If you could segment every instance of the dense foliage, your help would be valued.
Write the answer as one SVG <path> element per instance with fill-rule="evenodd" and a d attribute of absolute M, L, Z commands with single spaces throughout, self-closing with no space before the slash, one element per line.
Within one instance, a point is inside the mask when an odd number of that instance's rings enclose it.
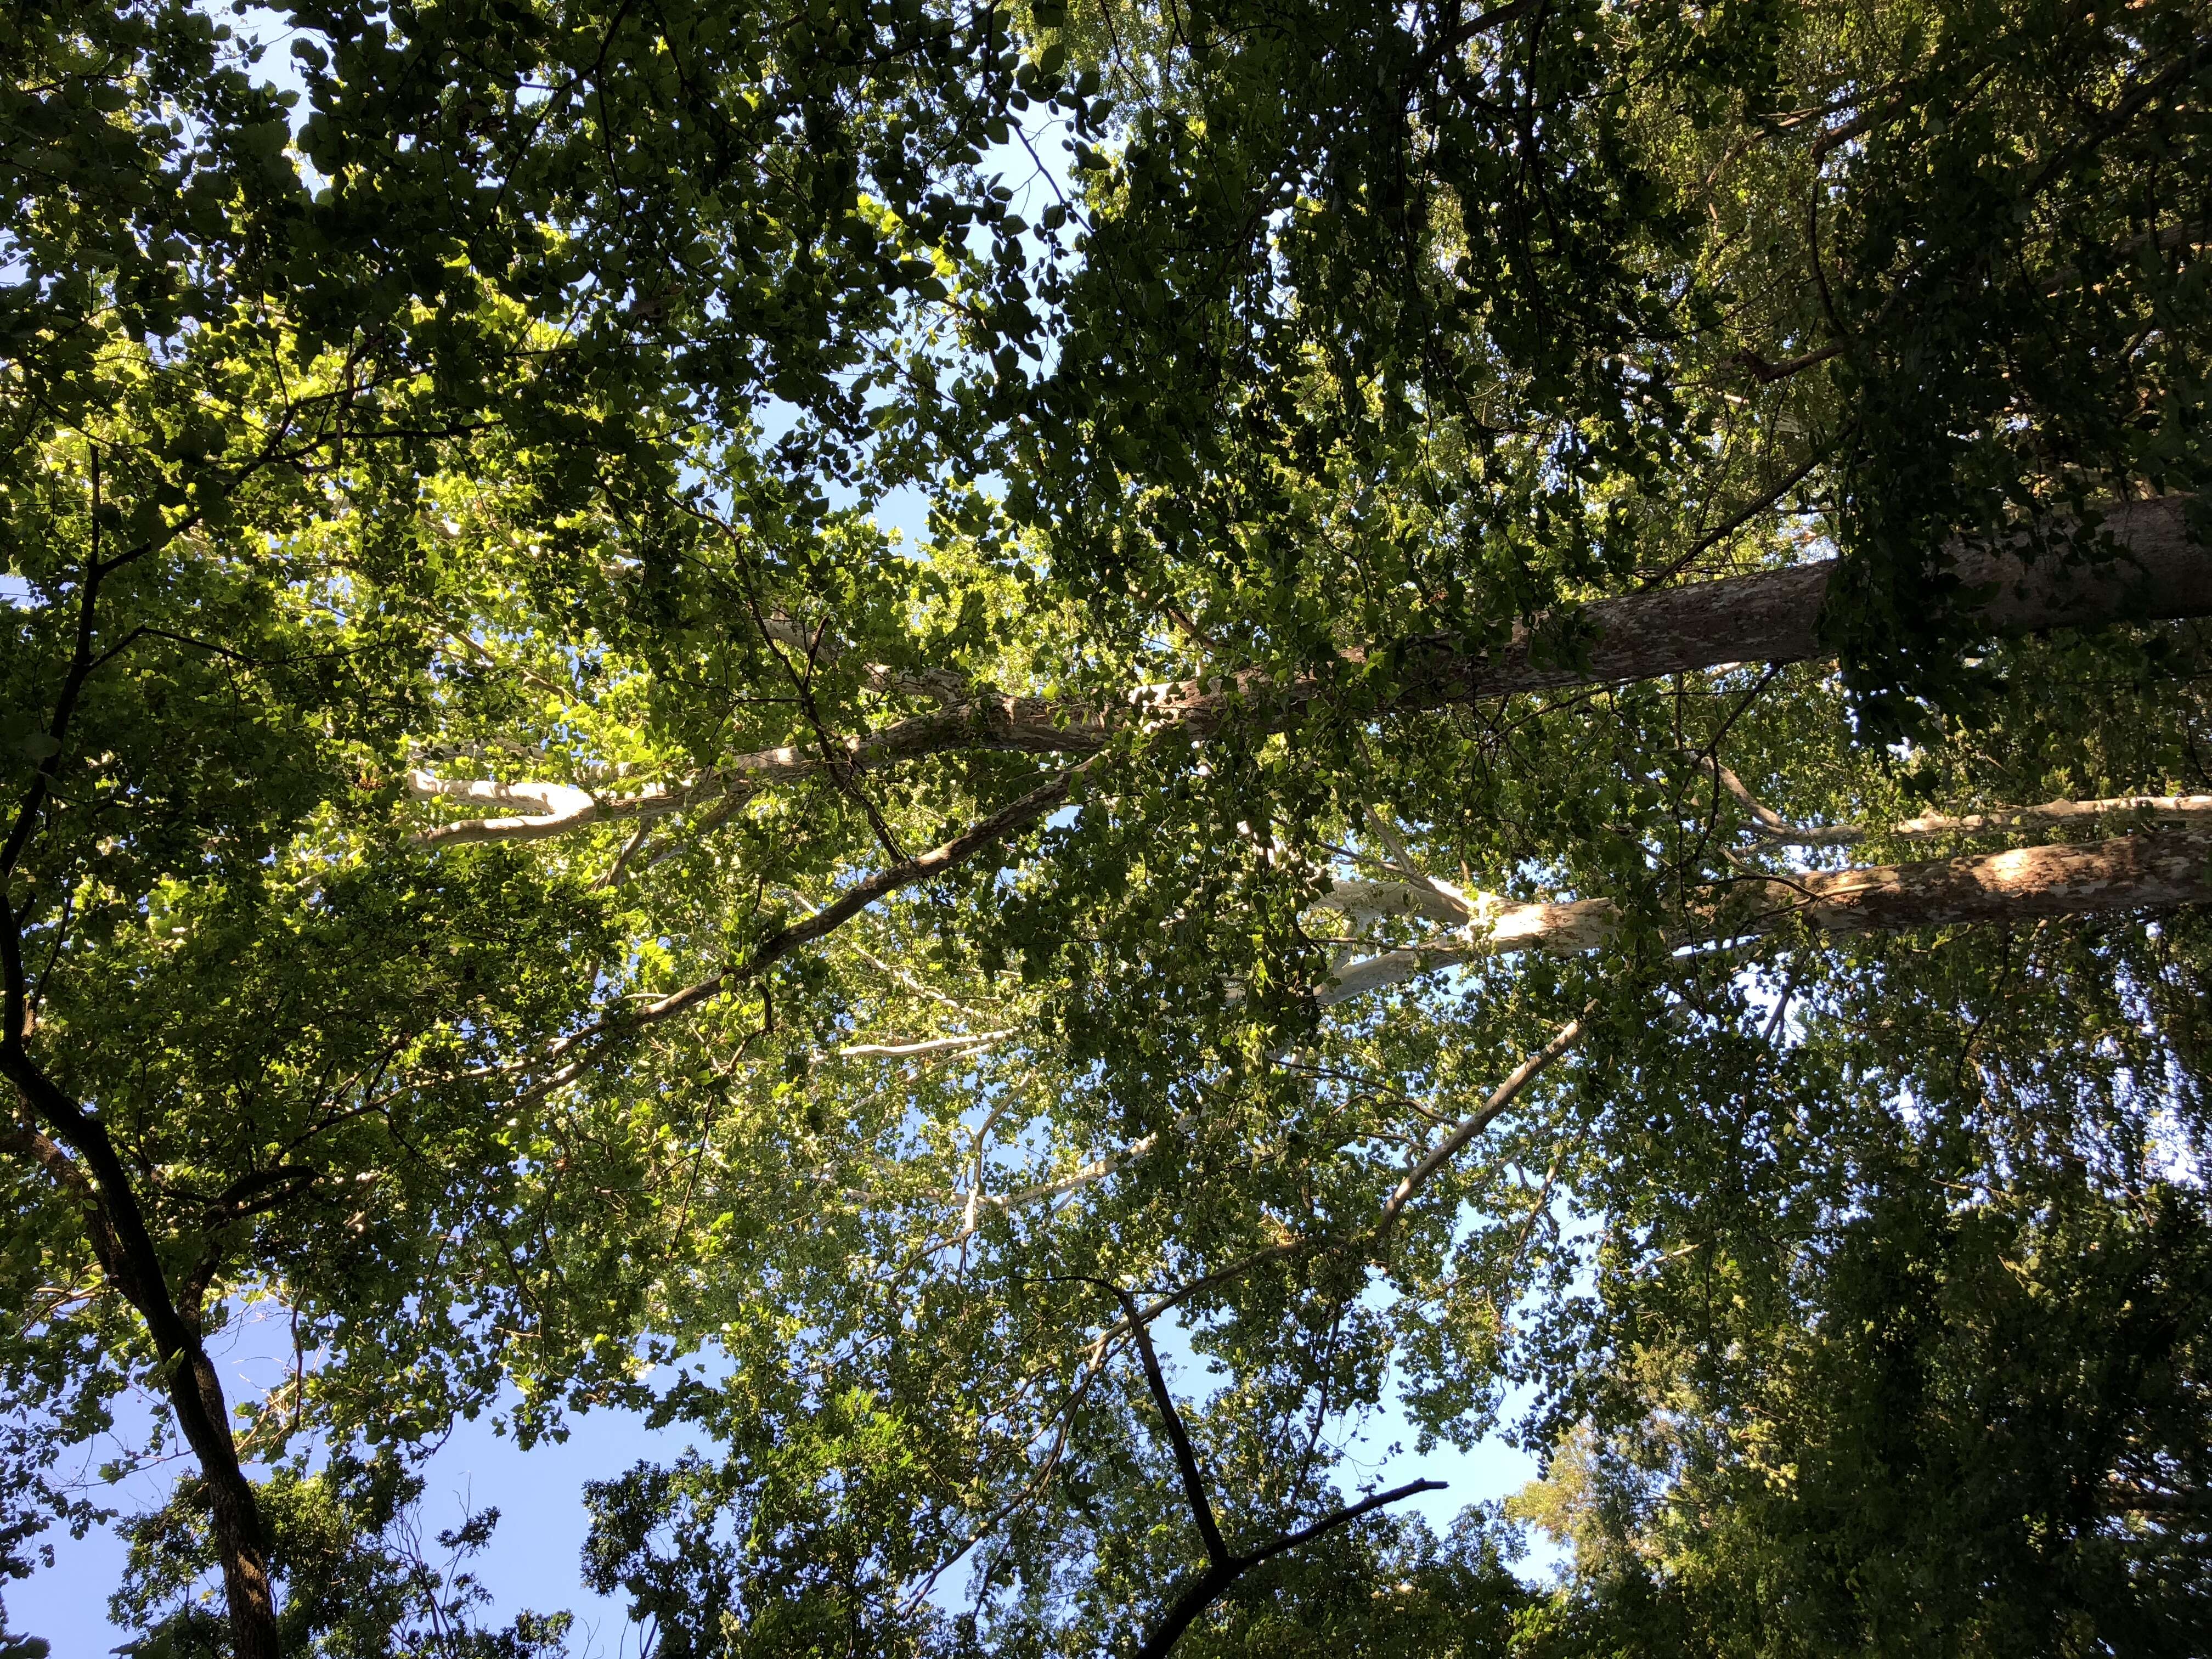
<path fill-rule="evenodd" d="M 2212 34 L 2191 0 L 1422 3 L 576 0 L 287 7 L 241 25 L 173 0 L 50 1 L 2 20 L 0 407 L 0 1069 L 9 1079 L 0 1567 L 32 1571 L 44 1527 L 103 1519 L 58 1462 L 143 1389 L 192 1473 L 142 1517 L 115 1606 L 149 1654 L 553 1653 L 559 1617 L 482 1627 L 477 1516 L 425 1552 L 413 1472 L 458 1418 L 494 1411 L 528 1444 L 598 1405 L 650 1412 L 672 1451 L 592 1491 L 586 1581 L 630 1599 L 658 1656 L 1159 1652 L 1251 1656 L 2202 1652 L 2212 1625 L 2212 1214 L 2204 1182 L 2212 802 L 2198 497 L 2212 477 Z M 1549 1455 L 1547 1480 L 1440 1537 L 1360 1489 L 1346 1432 L 1391 1398 L 1434 1443 L 1510 1431 Z M 1606 650 L 1747 615 L 1759 572 L 1808 593 L 1804 648 L 1613 671 Z M 301 1364 L 266 1399 L 223 1399 L 204 1340 L 254 1299 L 289 1311 Z M 2006 595 L 2051 582 L 2085 624 L 2001 629 Z M 1555 1585 L 1514 1573 L 1523 1522 L 1572 1546 Z M 1142 1337 L 1176 1328 L 1194 1364 L 1155 1380 Z M 2001 545 L 2027 559 L 1984 581 L 1958 556 Z"/>

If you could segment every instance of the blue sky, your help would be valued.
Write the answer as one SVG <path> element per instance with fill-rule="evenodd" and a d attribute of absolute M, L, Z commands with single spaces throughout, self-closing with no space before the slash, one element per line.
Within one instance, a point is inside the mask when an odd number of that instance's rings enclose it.
<path fill-rule="evenodd" d="M 641 1459 L 672 1460 L 693 1442 L 681 1431 L 654 1432 L 633 1414 L 604 1410 L 574 1420 L 570 1439 L 525 1452 L 493 1432 L 489 1417 L 460 1426 L 428 1463 L 422 1531 L 428 1537 L 471 1510 L 496 1505 L 502 1516 L 489 1547 L 475 1564 L 502 1620 L 521 1608 L 574 1611 L 576 1659 L 633 1659 L 638 1646 L 620 1600 L 593 1596 L 580 1583 L 580 1552 L 586 1528 L 580 1496 L 585 1482 L 612 1476 Z M 107 1654 L 128 1636 L 106 1619 L 106 1601 L 122 1572 L 125 1547 L 103 1529 L 80 1541 L 52 1534 L 56 1566 L 6 1590 L 9 1630 L 40 1635 L 52 1644 L 55 1659 Z M 1534 1476 L 1534 1459 L 1494 1439 L 1464 1455 L 1443 1445 L 1424 1456 L 1412 1451 L 1415 1434 L 1401 1416 L 1389 1412 L 1372 1423 L 1355 1455 L 1364 1483 L 1386 1487 L 1423 1478 L 1446 1480 L 1448 1490 L 1421 1494 L 1401 1507 L 1425 1516 L 1441 1532 L 1463 1505 L 1505 1497 Z M 260 1396 L 290 1369 L 289 1339 L 283 1314 L 265 1306 L 238 1316 L 213 1346 L 233 1401 Z M 104 1500 L 127 1510 L 157 1503 L 173 1469 L 143 1472 Z M 1188 1347 L 1165 1331 L 1160 1344 L 1168 1364 L 1182 1372 L 1177 1394 L 1190 1393 L 1194 1383 Z M 73 1454 L 87 1474 L 125 1449 L 112 1442 Z M 1557 1557 L 1540 1548 L 1521 1565 L 1531 1574 L 1544 1572 Z"/>

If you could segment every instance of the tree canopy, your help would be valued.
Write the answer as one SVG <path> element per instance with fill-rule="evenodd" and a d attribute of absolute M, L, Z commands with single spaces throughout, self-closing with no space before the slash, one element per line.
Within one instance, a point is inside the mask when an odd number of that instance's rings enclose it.
<path fill-rule="evenodd" d="M 228 15 L 171 0 L 42 0 L 0 19 L 0 1060 L 8 1100 L 0 1569 L 33 1571 L 45 1528 L 114 1520 L 58 1462 L 141 1389 L 189 1472 L 131 1537 L 116 1606 L 144 1655 L 553 1654 L 561 1617 L 484 1624 L 481 1587 L 427 1565 L 413 1517 L 422 1461 L 458 1419 L 494 1412 L 527 1445 L 598 1406 L 648 1412 L 671 1452 L 590 1492 L 586 1581 L 628 1599 L 656 1656 L 769 1656 L 2197 1654 L 2212 1627 L 2212 1214 L 2206 1189 L 2212 617 L 2212 34 L 2191 0 L 1452 1 L 469 0 Z M 1344 1432 L 1395 1399 L 1429 1446 L 1510 1432 L 1547 1456 L 1546 1479 L 1440 1536 L 1362 1482 Z M 206 1340 L 256 1300 L 289 1311 L 300 1363 L 266 1398 L 227 1399 Z M 1556 1584 L 1511 1570 L 1527 1525 L 1572 1548 Z"/>

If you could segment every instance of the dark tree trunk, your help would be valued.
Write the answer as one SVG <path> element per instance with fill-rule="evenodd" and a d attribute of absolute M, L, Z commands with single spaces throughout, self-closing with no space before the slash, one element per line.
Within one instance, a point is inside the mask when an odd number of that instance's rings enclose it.
<path fill-rule="evenodd" d="M 239 1458 L 220 1378 L 200 1338 L 196 1322 L 178 1309 L 126 1171 L 104 1127 L 33 1062 L 17 1030 L 0 1043 L 0 1068 L 36 1118 L 76 1157 L 77 1171 L 88 1178 L 88 1232 L 104 1271 L 145 1320 L 161 1363 L 162 1382 L 180 1428 L 199 1463 L 222 1572 L 236 1659 L 282 1659 L 258 1505 Z"/>

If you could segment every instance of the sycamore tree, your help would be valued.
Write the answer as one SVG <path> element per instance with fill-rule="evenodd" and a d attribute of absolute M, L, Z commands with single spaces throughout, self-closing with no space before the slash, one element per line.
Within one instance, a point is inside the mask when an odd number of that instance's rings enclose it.
<path fill-rule="evenodd" d="M 478 1586 L 420 1540 L 415 1469 L 459 1418 L 495 1410 L 527 1443 L 599 1404 L 650 1412 L 670 1454 L 592 1490 L 586 1580 L 625 1595 L 656 1654 L 2197 1652 L 2209 1619 L 2205 1004 L 2212 829 L 2204 684 L 2212 42 L 2191 4 L 1413 4 L 477 3 L 289 7 L 257 49 L 204 8 L 20 7 L 4 26 L 7 243 L 0 1070 L 9 1078 L 7 1566 L 32 1571 L 43 1528 L 109 1519 L 57 1461 L 142 1389 L 189 1472 L 132 1536 L 117 1606 L 151 1654 L 554 1652 L 557 1616 L 483 1628 Z M 1438 1539 L 1360 1478 L 1346 1433 L 1392 1400 L 1430 1445 L 1508 1430 L 1550 1455 L 1545 1481 Z M 207 1341 L 255 1302 L 289 1316 L 299 1364 L 264 1399 L 226 1399 Z M 1571 1542 L 1572 1570 L 1540 1591 L 1510 1571 L 1518 1521 Z M 915 540 L 878 522 L 891 491 L 927 506 Z"/>

